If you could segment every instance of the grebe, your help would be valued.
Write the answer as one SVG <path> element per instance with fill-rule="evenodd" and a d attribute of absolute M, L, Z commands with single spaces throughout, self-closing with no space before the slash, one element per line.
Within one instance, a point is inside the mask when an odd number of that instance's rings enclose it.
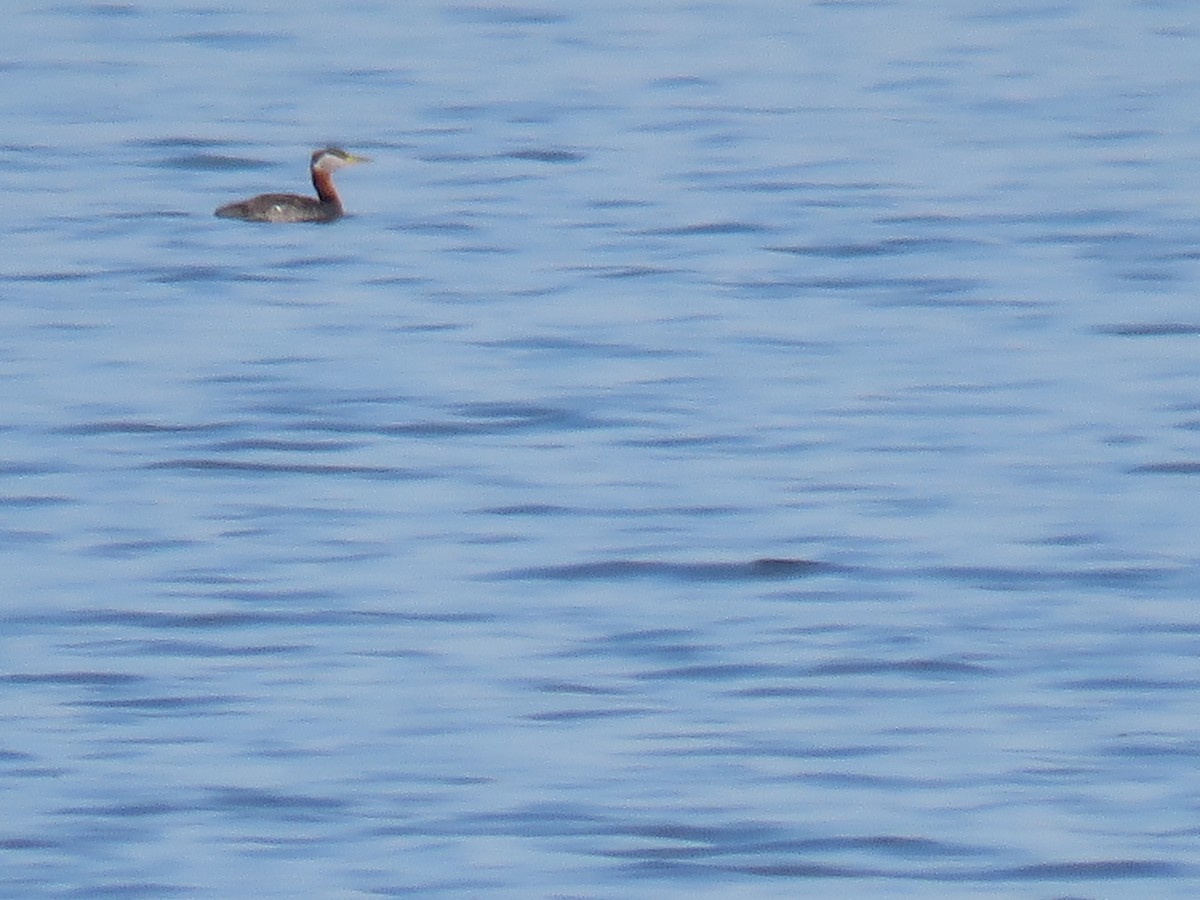
<path fill-rule="evenodd" d="M 332 172 L 342 167 L 371 161 L 367 158 L 353 155 L 341 149 L 332 147 L 316 151 L 312 154 L 310 167 L 312 181 L 317 194 L 316 198 L 292 194 L 263 194 L 247 200 L 226 205 L 215 210 L 215 216 L 258 222 L 331 222 L 343 216 L 343 207 L 332 180 Z"/>

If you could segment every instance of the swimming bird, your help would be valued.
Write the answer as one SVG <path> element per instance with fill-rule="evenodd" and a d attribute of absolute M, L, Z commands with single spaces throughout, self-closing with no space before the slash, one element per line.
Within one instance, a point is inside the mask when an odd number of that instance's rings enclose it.
<path fill-rule="evenodd" d="M 342 167 L 370 161 L 367 157 L 355 156 L 339 148 L 331 147 L 315 151 L 312 155 L 310 167 L 312 182 L 317 194 L 316 198 L 292 194 L 263 194 L 244 201 L 224 205 L 214 211 L 215 216 L 257 222 L 331 222 L 341 217 L 344 212 L 340 198 L 333 184 L 332 173 Z"/>

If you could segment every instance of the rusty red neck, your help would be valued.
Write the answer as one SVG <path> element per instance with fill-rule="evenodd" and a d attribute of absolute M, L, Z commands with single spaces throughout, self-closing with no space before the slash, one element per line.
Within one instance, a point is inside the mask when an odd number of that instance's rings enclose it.
<path fill-rule="evenodd" d="M 318 197 L 322 203 L 331 204 L 341 210 L 341 202 L 333 183 L 331 172 L 312 168 L 312 181 Z"/>

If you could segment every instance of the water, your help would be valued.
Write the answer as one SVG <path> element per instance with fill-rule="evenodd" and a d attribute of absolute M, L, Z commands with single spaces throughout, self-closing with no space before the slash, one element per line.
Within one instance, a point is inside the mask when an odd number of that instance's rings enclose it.
<path fill-rule="evenodd" d="M 885 897 L 1192 898 L 1200 887 L 1196 473 L 1200 472 L 1199 179 L 1194 16 L 1187 2 L 543 4 L 322 4 L 303 1 L 232 9 L 184 4 L 27 4 L 5 18 L 3 261 L 0 265 L 0 556 L 6 589 L 0 614 L 0 892 L 6 897 Z M 334 226 L 265 227 L 213 219 L 215 206 L 265 190 L 302 190 L 308 152 L 331 141 L 377 159 L 338 178 L 350 216 Z"/>

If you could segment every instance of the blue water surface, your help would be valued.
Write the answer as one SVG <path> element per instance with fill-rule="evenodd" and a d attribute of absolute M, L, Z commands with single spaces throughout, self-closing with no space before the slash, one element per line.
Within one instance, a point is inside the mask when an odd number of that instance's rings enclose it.
<path fill-rule="evenodd" d="M 0 35 L 3 215 L 0 272 L 0 897 L 490 897 L 1193 898 L 1200 893 L 1200 662 L 1200 130 L 1195 9 L 1189 2 L 862 2 L 320 3 L 18 3 Z M 334 225 L 258 225 L 213 218 L 214 207 L 264 191 L 307 191 L 307 156 L 332 143 L 375 158 L 337 178 L 349 216 Z"/>

